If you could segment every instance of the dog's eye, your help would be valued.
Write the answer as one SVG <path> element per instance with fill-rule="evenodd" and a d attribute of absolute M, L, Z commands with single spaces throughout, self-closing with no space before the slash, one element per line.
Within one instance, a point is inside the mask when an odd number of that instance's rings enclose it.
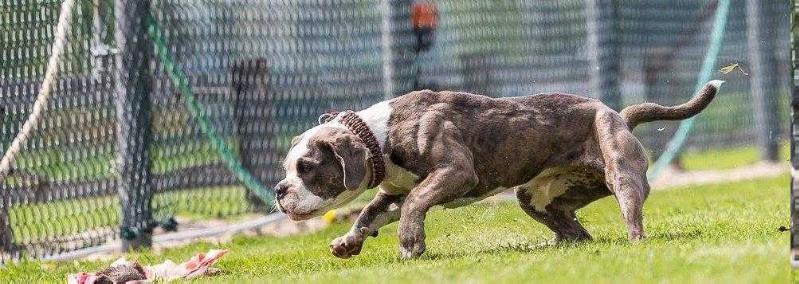
<path fill-rule="evenodd" d="M 313 163 L 310 162 L 305 160 L 299 160 L 297 166 L 297 170 L 299 174 L 306 174 L 310 172 L 313 168 L 314 167 Z"/>

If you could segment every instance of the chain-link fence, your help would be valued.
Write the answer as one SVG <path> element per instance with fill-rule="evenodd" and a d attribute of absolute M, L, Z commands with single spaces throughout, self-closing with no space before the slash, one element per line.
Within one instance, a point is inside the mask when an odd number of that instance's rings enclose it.
<path fill-rule="evenodd" d="M 441 89 L 463 89 L 493 96 L 516 96 L 542 92 L 567 92 L 599 98 L 615 108 L 645 101 L 672 105 L 682 103 L 692 96 L 707 47 L 718 1 L 601 1 L 437 1 L 441 20 L 435 45 L 416 60 L 421 66 L 421 77 L 428 86 Z M 758 129 L 771 128 L 771 139 L 783 136 L 787 128 L 789 51 L 789 1 L 761 1 L 764 8 L 763 31 L 754 40 L 750 38 L 747 10 L 753 5 L 743 0 L 732 0 L 722 47 L 715 70 L 737 62 L 748 75 L 737 70 L 728 74 L 715 73 L 712 77 L 727 80 L 723 92 L 700 118 L 687 146 L 697 150 L 729 146 L 756 144 Z M 765 91 L 769 97 L 765 111 L 778 113 L 780 121 L 776 126 L 757 125 L 752 100 L 752 79 L 754 75 L 768 77 Z M 677 122 L 658 122 L 645 125 L 636 131 L 647 147 L 657 155 L 676 129 Z M 768 69 L 759 74 L 752 74 L 751 47 L 752 43 L 774 49 L 764 51 L 770 58 Z M 594 89 L 590 81 L 594 75 L 614 82 L 617 87 L 601 85 L 607 89 Z M 402 91 L 411 90 L 415 69 L 403 72 Z M 415 58 L 411 48 L 405 48 L 403 58 Z M 595 25 L 594 30 L 612 34 L 599 35 L 587 33 Z M 596 49 L 610 50 L 592 62 L 598 53 Z M 592 19 L 591 6 L 600 12 L 592 15 L 607 18 Z M 591 36 L 598 37 L 599 44 L 591 44 Z M 601 74 L 591 74 L 597 69 Z"/>
<path fill-rule="evenodd" d="M 167 63 L 156 55 L 147 15 L 153 15 L 175 67 L 185 73 L 205 116 L 234 149 L 244 167 L 267 186 L 282 178 L 280 164 L 292 136 L 313 125 L 318 115 L 327 110 L 359 109 L 388 97 L 421 88 L 463 90 L 498 97 L 553 91 L 567 92 L 600 98 L 615 108 L 644 101 L 675 104 L 690 98 L 707 46 L 717 1 L 604 1 L 493 1 L 329 0 L 323 1 L 171 0 L 165 1 L 78 0 L 53 94 L 46 113 L 15 162 L 12 173 L 2 181 L 0 217 L 0 255 L 4 261 L 25 256 L 38 257 L 95 245 L 119 238 L 136 240 L 158 226 L 175 229 L 174 216 L 202 218 L 223 217 L 270 210 L 254 195 L 249 193 L 229 170 L 184 104 L 186 97 L 170 78 Z M 716 70 L 733 62 L 744 68 L 728 74 L 713 74 L 728 81 L 715 103 L 701 115 L 687 147 L 698 150 L 740 145 L 774 144 L 787 127 L 764 113 L 787 119 L 789 56 L 789 1 L 733 1 Z M 0 142 L 5 150 L 27 118 L 43 79 L 61 1 L 26 1 L 0 0 L 0 105 L 4 109 Z M 655 157 L 676 128 L 675 124 L 658 122 L 640 128 L 638 134 Z M 752 26 L 753 7 L 771 16 L 759 19 L 760 29 Z"/>

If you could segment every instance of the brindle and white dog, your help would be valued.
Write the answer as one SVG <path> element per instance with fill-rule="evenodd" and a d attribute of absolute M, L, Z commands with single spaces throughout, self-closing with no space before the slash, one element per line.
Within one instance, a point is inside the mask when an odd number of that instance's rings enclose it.
<path fill-rule="evenodd" d="M 579 241 L 592 239 L 576 217 L 575 211 L 598 199 L 611 195 L 616 197 L 627 226 L 630 241 L 643 240 L 642 205 L 650 190 L 646 176 L 648 164 L 644 150 L 631 131 L 637 124 L 658 120 L 680 120 L 696 115 L 710 103 L 723 81 L 708 82 L 693 99 L 679 106 L 666 107 L 651 103 L 632 105 L 618 113 L 597 100 L 574 95 L 553 93 L 509 98 L 494 98 L 466 93 L 417 91 L 372 106 L 362 111 L 341 113 L 296 137 L 284 163 L 287 177 L 276 185 L 277 207 L 293 220 L 307 219 L 343 205 L 371 187 L 378 186 L 379 192 L 363 210 L 350 231 L 329 244 L 336 257 L 346 258 L 359 254 L 366 236 L 375 236 L 382 226 L 399 220 L 400 253 L 403 258 L 419 257 L 425 250 L 424 219 L 432 206 L 457 207 L 477 201 L 511 188 L 515 190 L 521 208 L 531 217 L 554 231 L 556 241 Z"/>

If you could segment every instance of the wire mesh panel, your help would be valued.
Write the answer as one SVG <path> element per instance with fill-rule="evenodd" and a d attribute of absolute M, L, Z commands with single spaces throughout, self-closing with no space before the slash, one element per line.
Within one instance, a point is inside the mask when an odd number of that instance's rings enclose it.
<path fill-rule="evenodd" d="M 718 1 L 592 0 L 545 1 L 347 0 L 258 1 L 254 0 L 162 0 L 158 1 L 78 0 L 55 89 L 46 113 L 15 162 L 12 173 L 2 181 L 0 220 L 0 258 L 4 261 L 25 255 L 38 257 L 104 243 L 111 239 L 134 239 L 158 227 L 177 229 L 174 217 L 217 218 L 272 210 L 239 182 L 186 104 L 190 95 L 198 100 L 201 115 L 234 151 L 239 162 L 267 187 L 282 178 L 281 163 L 292 137 L 313 126 L 319 114 L 329 110 L 360 109 L 391 95 L 400 95 L 416 89 L 463 90 L 499 98 L 543 92 L 566 92 L 602 99 L 614 108 L 646 101 L 674 105 L 691 97 L 706 50 Z M 728 80 L 716 101 L 700 116 L 687 146 L 695 150 L 754 144 L 784 136 L 785 124 L 770 125 L 768 113 L 787 118 L 788 44 L 788 2 L 733 0 L 716 69 L 733 63 L 743 67 L 727 74 L 715 73 L 712 77 Z M 28 116 L 43 79 L 61 1 L 0 1 L 0 105 L 3 109 L 0 143 L 6 149 Z M 655 158 L 676 129 L 675 123 L 657 122 L 636 130 Z M 190 93 L 177 86 L 175 72 L 186 75 Z M 752 22 L 753 10 L 769 16 Z"/>
<path fill-rule="evenodd" d="M 706 52 L 714 15 L 719 1 L 676 1 L 667 3 L 654 1 L 633 1 L 619 6 L 622 28 L 623 87 L 625 104 L 639 103 L 643 101 L 674 105 L 684 102 L 693 95 L 698 73 Z M 729 146 L 756 145 L 756 129 L 763 126 L 756 125 L 754 115 L 756 110 L 752 109 L 751 82 L 753 75 L 772 76 L 779 82 L 787 82 L 788 58 L 788 30 L 789 20 L 787 1 L 767 1 L 765 5 L 770 6 L 773 12 L 769 18 L 769 32 L 773 34 L 776 62 L 773 73 L 752 74 L 750 60 L 750 45 L 747 28 L 747 5 L 744 0 L 733 0 L 730 6 L 721 51 L 714 70 L 737 63 L 741 68 L 727 74 L 716 71 L 712 77 L 727 80 L 722 91 L 711 106 L 701 114 L 686 146 L 697 150 Z M 642 125 L 637 133 L 656 157 L 676 130 L 678 122 L 660 122 Z M 787 119 L 787 88 L 785 84 L 769 86 L 770 99 L 782 106 L 771 109 Z M 779 124 L 773 138 L 784 137 L 785 124 Z"/>
<path fill-rule="evenodd" d="M 499 4 L 483 1 L 438 1 L 441 18 L 438 40 L 430 51 L 420 54 L 421 75 L 425 81 L 430 82 L 442 89 L 462 89 L 495 97 L 527 95 L 538 92 L 567 92 L 587 95 L 588 58 L 584 55 L 586 32 L 583 1 L 505 1 Z M 435 63 L 424 64 L 427 60 Z"/>
<path fill-rule="evenodd" d="M 375 2 L 353 1 L 304 1 L 297 3 L 270 1 L 155 1 L 153 8 L 156 19 L 166 31 L 166 40 L 179 68 L 183 68 L 205 112 L 212 120 L 222 136 L 237 149 L 245 166 L 266 184 L 275 184 L 281 177 L 280 164 L 292 136 L 312 126 L 319 114 L 332 109 L 360 108 L 383 98 L 381 70 L 380 15 Z M 189 189 L 191 198 L 185 199 L 161 198 L 164 209 L 177 208 L 186 212 L 215 215 L 240 213 L 250 210 L 249 204 L 258 203 L 236 184 L 236 180 L 228 171 L 183 105 L 182 98 L 162 69 L 157 69 L 154 95 L 155 141 L 151 148 L 156 156 L 157 188 L 165 196 L 174 196 L 174 191 Z"/>
<path fill-rule="evenodd" d="M 152 55 L 152 46 L 141 46 L 148 24 L 141 18 L 132 18 L 130 26 L 114 39 L 122 18 L 140 17 L 144 15 L 114 15 L 115 11 L 130 12 L 137 1 L 79 1 L 56 89 L 47 114 L 15 163 L 14 173 L 3 183 L 4 195 L 3 260 L 20 257 L 20 252 L 34 257 L 95 245 L 122 236 L 157 225 L 172 226 L 175 214 L 196 217 L 221 217 L 267 209 L 244 189 L 225 166 L 184 105 L 184 97 L 170 80 L 162 62 Z M 270 1 L 152 1 L 147 9 L 161 26 L 176 67 L 185 72 L 205 114 L 228 143 L 234 146 L 246 168 L 268 185 L 280 178 L 280 163 L 292 136 L 313 125 L 320 113 L 333 109 L 358 109 L 383 98 L 380 29 L 381 15 L 376 2 L 332 1 L 293 3 Z M 27 3 L 3 1 L 2 6 L 2 58 L 0 62 L 2 102 L 5 109 L 3 129 L 4 148 L 24 122 L 41 83 L 52 39 L 52 28 L 58 20 L 59 1 Z M 147 92 L 148 108 L 132 105 L 117 113 L 119 96 L 115 98 L 115 74 L 127 90 L 126 98 Z M 146 160 L 125 161 L 117 146 L 122 139 L 146 144 Z M 143 218 L 141 210 L 127 214 L 137 215 L 137 223 L 125 225 L 120 214 L 126 199 L 136 198 L 151 207 Z M 137 53 L 123 55 L 119 66 L 112 61 L 122 41 Z M 146 179 L 128 167 L 147 162 Z M 149 120 L 142 124 L 123 123 L 143 114 Z M 117 182 L 120 174 L 125 181 L 139 185 L 130 189 Z M 134 197 L 116 190 L 145 190 Z M 141 140 L 147 126 L 149 139 Z"/>
<path fill-rule="evenodd" d="M 116 154 L 115 126 L 116 122 L 110 74 L 93 67 L 108 63 L 108 57 L 92 56 L 92 45 L 102 42 L 103 38 L 97 33 L 91 2 L 82 2 L 75 6 L 69 41 L 61 59 L 60 75 L 55 79 L 52 98 L 47 105 L 48 111 L 28 140 L 13 166 L 11 173 L 0 183 L 3 207 L 0 211 L 6 221 L 0 228 L 3 237 L 0 259 L 18 258 L 21 251 L 28 251 L 32 255 L 45 255 L 100 244 L 117 235 L 120 213 L 119 201 L 115 197 L 116 191 L 112 164 Z M 5 150 L 31 112 L 30 108 L 39 91 L 54 38 L 53 28 L 58 19 L 61 1 L 0 1 L 0 97 L 0 105 L 3 109 L 1 145 Z"/>
<path fill-rule="evenodd" d="M 463 90 L 496 97 L 524 95 L 545 92 L 564 92 L 601 98 L 589 84 L 592 48 L 587 42 L 587 3 L 612 1 L 436 1 L 440 16 L 435 45 L 427 51 L 413 52 L 416 41 L 412 38 L 401 43 L 406 45 L 404 55 L 409 65 L 399 81 L 405 91 L 410 91 L 418 73 L 422 88 Z M 617 18 L 604 20 L 613 22 L 619 39 L 611 48 L 618 49 L 618 56 L 620 72 L 616 73 L 623 106 L 645 101 L 673 105 L 687 101 L 693 94 L 701 65 L 705 55 L 718 1 L 640 1 L 617 2 L 611 6 Z M 750 89 L 751 73 L 749 32 L 747 28 L 747 3 L 743 0 L 733 0 L 726 25 L 722 50 L 714 70 L 736 63 L 742 68 L 728 74 L 717 72 L 713 76 L 727 81 L 720 96 L 700 117 L 687 146 L 696 150 L 732 146 L 756 144 L 757 129 L 767 126 L 756 124 Z M 787 118 L 787 90 L 789 9 L 787 1 L 768 1 L 765 5 L 771 11 L 765 23 L 774 47 L 774 71 L 760 75 L 774 77 L 779 84 L 766 86 L 780 118 Z M 642 126 L 636 132 L 656 158 L 678 126 L 673 122 L 658 122 Z M 778 124 L 772 138 L 784 137 L 785 124 Z M 405 27 L 408 33 L 412 33 L 412 27 Z"/>

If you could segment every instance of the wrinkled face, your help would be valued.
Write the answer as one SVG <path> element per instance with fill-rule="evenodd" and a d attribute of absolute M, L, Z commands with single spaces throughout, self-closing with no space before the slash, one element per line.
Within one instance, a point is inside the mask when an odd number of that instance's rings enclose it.
<path fill-rule="evenodd" d="M 327 125 L 320 125 L 295 138 L 283 165 L 287 176 L 275 186 L 275 191 L 278 209 L 287 214 L 291 220 L 302 220 L 320 215 L 330 209 L 338 207 L 352 200 L 366 189 L 366 165 L 367 149 L 361 140 L 346 129 Z"/>

